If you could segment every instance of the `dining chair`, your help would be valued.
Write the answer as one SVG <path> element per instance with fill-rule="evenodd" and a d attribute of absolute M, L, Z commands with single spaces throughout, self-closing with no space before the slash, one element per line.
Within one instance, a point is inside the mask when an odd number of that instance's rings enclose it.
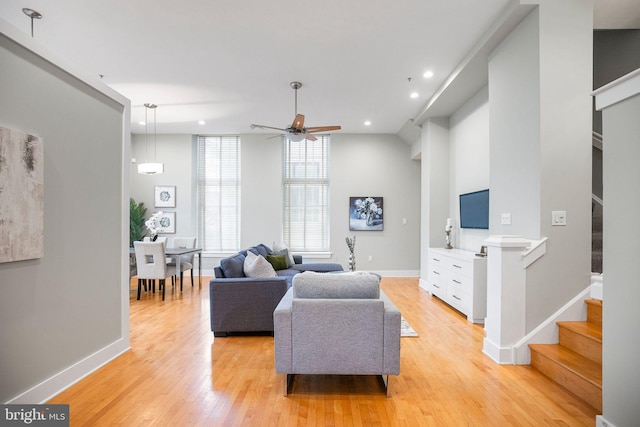
<path fill-rule="evenodd" d="M 168 241 L 167 237 L 163 236 L 158 236 L 155 241 L 156 242 L 164 242 L 166 246 Z M 143 242 L 151 242 L 151 238 L 149 236 L 145 236 L 143 239 Z"/>
<path fill-rule="evenodd" d="M 191 280 L 192 288 L 194 285 L 193 271 L 194 259 L 194 253 L 186 255 L 180 255 L 180 288 L 182 291 L 183 275 L 184 271 L 191 270 Z M 177 237 L 172 239 L 171 239 L 168 247 L 177 248 L 195 248 L 196 244 L 196 237 Z M 170 264 L 175 266 L 175 261 Z"/>
<path fill-rule="evenodd" d="M 162 289 L 162 300 L 165 300 L 165 291 L 166 287 L 165 282 L 166 278 L 175 276 L 176 272 L 175 266 L 168 265 L 165 256 L 165 242 L 142 242 L 136 241 L 134 244 L 136 259 L 138 279 L 159 280 L 159 285 Z M 140 300 L 141 287 L 141 283 L 139 280 L 137 299 Z"/>

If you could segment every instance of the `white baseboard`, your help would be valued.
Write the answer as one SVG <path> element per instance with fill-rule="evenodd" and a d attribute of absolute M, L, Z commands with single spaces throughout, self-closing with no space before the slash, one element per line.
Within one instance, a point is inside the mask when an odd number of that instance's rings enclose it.
<path fill-rule="evenodd" d="M 501 347 L 494 343 L 490 340 L 485 337 L 483 341 L 483 347 L 482 352 L 488 356 L 498 364 L 513 364 L 514 357 L 513 352 L 513 347 Z"/>
<path fill-rule="evenodd" d="M 591 281 L 591 290 L 590 294 L 593 299 L 603 300 L 603 274 L 592 274 Z"/>
<path fill-rule="evenodd" d="M 374 269 L 370 270 L 363 270 L 368 271 L 379 274 L 383 277 L 419 277 L 421 271 L 417 270 L 377 270 Z"/>
<path fill-rule="evenodd" d="M 596 418 L 596 427 L 616 427 L 614 424 L 608 421 L 601 415 L 597 415 Z"/>
<path fill-rule="evenodd" d="M 584 300 L 589 298 L 590 287 L 588 287 L 581 292 L 518 342 L 513 346 L 514 356 L 514 364 L 525 365 L 530 364 L 530 355 L 529 344 L 554 344 L 558 342 L 558 330 L 556 322 L 561 321 L 581 321 L 586 320 L 587 310 Z"/>
<path fill-rule="evenodd" d="M 8 404 L 25 404 L 44 403 L 61 392 L 119 356 L 130 349 L 129 343 L 122 338 L 115 342 L 56 374 L 30 389 L 6 402 Z"/>

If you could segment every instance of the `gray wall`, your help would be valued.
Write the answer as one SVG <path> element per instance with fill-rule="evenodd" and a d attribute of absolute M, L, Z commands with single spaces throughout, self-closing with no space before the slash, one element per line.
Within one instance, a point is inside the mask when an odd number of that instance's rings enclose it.
<path fill-rule="evenodd" d="M 357 235 L 356 258 L 358 269 L 379 271 L 385 274 L 417 274 L 419 267 L 420 193 L 420 163 L 410 158 L 410 146 L 393 135 L 342 134 L 338 132 L 332 135 L 330 150 L 331 166 L 330 215 L 330 261 L 339 263 L 347 268 L 348 254 L 345 237 Z M 282 144 L 280 138 L 267 139 L 268 135 L 254 134 L 241 134 L 242 180 L 241 247 L 245 248 L 261 242 L 269 245 L 282 240 Z M 165 173 L 157 176 L 138 175 L 133 164 L 131 175 L 131 197 L 148 207 L 148 216 L 153 212 L 154 185 L 177 185 L 177 208 L 164 211 L 176 211 L 177 227 L 175 236 L 195 235 L 195 199 L 193 193 L 194 178 L 192 137 L 188 135 L 158 135 L 157 160 L 165 163 Z M 384 196 L 384 230 L 380 232 L 350 232 L 348 225 L 348 197 L 365 195 Z M 132 155 L 139 161 L 144 158 L 145 144 L 144 135 L 132 135 Z M 210 273 L 222 255 L 209 254 L 203 261 L 203 270 Z M 313 259 L 305 256 L 305 260 L 327 261 L 326 258 Z M 160 117 L 161 105 L 157 111 Z M 405 217 L 408 224 L 402 224 Z"/>
<path fill-rule="evenodd" d="M 485 239 L 489 237 L 489 230 L 463 229 L 459 228 L 460 222 L 459 195 L 465 193 L 482 190 L 490 188 L 490 175 L 489 171 L 490 149 L 488 87 L 485 86 L 450 117 L 450 189 L 449 212 L 456 226 L 453 236 L 454 247 L 476 252 L 480 251 Z"/>
<path fill-rule="evenodd" d="M 157 135 L 156 152 L 156 161 L 165 163 L 165 173 L 157 175 L 138 175 L 137 170 L 137 165 L 146 161 L 146 140 L 145 135 L 131 135 L 131 156 L 135 161 L 130 162 L 131 197 L 138 203 L 142 202 L 147 209 L 147 218 L 156 211 L 171 212 L 176 212 L 176 236 L 196 236 L 195 222 L 191 216 L 191 206 L 194 192 L 191 185 L 192 155 L 193 144 L 191 135 Z M 176 185 L 176 208 L 154 208 L 154 189 L 155 185 Z M 153 161 L 153 134 L 148 139 L 150 157 L 148 161 Z M 161 105 L 156 113 L 161 117 L 162 110 Z"/>
<path fill-rule="evenodd" d="M 640 67 L 640 30 L 637 29 L 633 30 L 606 30 L 594 31 L 593 53 L 594 57 L 593 78 L 593 88 L 597 89 Z M 602 112 L 594 110 L 593 121 L 593 128 L 595 132 L 602 133 Z"/>
<path fill-rule="evenodd" d="M 640 210 L 640 190 L 637 185 L 640 180 L 640 169 L 636 166 L 640 155 L 638 140 L 640 133 L 640 94 L 603 110 L 603 133 L 606 143 L 604 154 L 604 191 L 607 199 L 604 208 L 603 274 L 605 278 L 603 310 L 603 414 L 609 422 L 616 426 L 626 426 L 637 425 L 640 415 L 640 407 L 637 403 L 640 396 L 640 372 L 637 368 L 637 361 L 640 350 L 637 323 L 637 306 L 640 299 L 640 287 L 638 283 L 640 268 L 635 251 L 636 239 L 640 234 L 640 222 L 637 215 Z"/>
<path fill-rule="evenodd" d="M 122 307 L 124 270 L 123 238 L 124 234 L 122 188 L 127 186 L 122 177 L 123 140 L 127 103 L 121 99 L 116 101 L 91 87 L 1 34 L 0 39 L 0 125 L 42 137 L 44 141 L 44 257 L 39 259 L 0 264 L 0 402 L 10 401 L 36 403 L 44 400 L 106 361 L 100 355 L 108 346 L 118 352 L 128 348 L 128 306 Z"/>
<path fill-rule="evenodd" d="M 530 331 L 590 284 L 591 178 L 591 102 L 589 96 L 592 78 L 591 73 L 592 11 L 587 3 L 543 1 L 540 7 L 533 11 L 491 55 L 489 73 L 489 90 L 491 130 L 491 234 L 516 234 L 533 240 L 548 236 L 547 255 L 527 269 L 526 332 Z M 567 211 L 567 226 L 551 226 L 551 212 L 555 210 Z M 500 225 L 501 212 L 511 212 L 512 225 Z"/>

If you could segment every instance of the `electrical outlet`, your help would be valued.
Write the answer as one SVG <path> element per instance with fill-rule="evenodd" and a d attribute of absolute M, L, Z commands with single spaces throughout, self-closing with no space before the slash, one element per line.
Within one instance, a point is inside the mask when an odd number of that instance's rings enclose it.
<path fill-rule="evenodd" d="M 372 262 L 370 261 L 373 261 L 373 256 L 371 255 L 369 255 L 368 260 L 368 261 Z"/>
<path fill-rule="evenodd" d="M 501 216 L 501 224 L 504 225 L 510 225 L 511 223 L 511 214 L 509 213 L 502 213 Z"/>

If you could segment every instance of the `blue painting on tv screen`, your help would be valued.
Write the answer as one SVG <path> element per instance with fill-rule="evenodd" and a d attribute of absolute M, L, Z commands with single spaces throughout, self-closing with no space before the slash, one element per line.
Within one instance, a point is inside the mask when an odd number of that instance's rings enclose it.
<path fill-rule="evenodd" d="M 461 228 L 478 229 L 489 229 L 489 189 L 464 194 L 460 194 L 459 198 L 460 212 L 460 224 Z"/>

